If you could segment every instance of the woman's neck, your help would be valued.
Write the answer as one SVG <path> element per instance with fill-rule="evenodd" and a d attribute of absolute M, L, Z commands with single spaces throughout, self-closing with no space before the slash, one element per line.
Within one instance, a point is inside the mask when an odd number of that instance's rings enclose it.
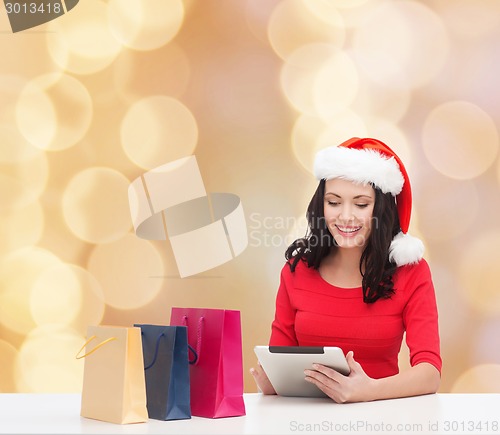
<path fill-rule="evenodd" d="M 326 281 L 335 286 L 347 288 L 360 287 L 362 283 L 362 276 L 360 270 L 360 266 L 361 250 L 355 249 L 346 249 L 338 248 L 322 260 L 320 267 L 320 274 Z"/>

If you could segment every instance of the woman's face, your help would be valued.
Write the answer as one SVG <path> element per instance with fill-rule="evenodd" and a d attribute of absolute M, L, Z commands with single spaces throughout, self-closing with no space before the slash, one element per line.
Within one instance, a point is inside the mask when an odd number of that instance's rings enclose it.
<path fill-rule="evenodd" d="M 370 234 L 372 226 L 372 219 L 375 200 L 375 190 L 369 185 L 356 184 L 350 181 L 341 179 L 332 179 L 326 181 L 325 185 L 324 208 L 324 214 L 327 227 L 334 238 L 338 246 L 344 248 L 356 248 L 364 247 Z"/>

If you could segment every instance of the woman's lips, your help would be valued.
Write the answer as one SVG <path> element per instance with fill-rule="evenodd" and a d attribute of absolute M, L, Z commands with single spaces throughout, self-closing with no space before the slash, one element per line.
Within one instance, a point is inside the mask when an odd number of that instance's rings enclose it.
<path fill-rule="evenodd" d="M 345 237 L 352 237 L 355 235 L 360 231 L 362 227 L 360 226 L 343 226 L 335 225 L 335 226 L 340 234 Z"/>

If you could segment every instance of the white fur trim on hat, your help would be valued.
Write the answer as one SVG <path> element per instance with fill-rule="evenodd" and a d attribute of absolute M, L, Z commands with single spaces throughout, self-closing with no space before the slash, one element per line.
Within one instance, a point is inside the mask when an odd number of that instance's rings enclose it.
<path fill-rule="evenodd" d="M 326 148 L 319 151 L 316 155 L 314 166 L 314 174 L 318 180 L 325 179 L 341 178 L 364 184 L 372 183 L 384 193 L 390 192 L 394 197 L 401 192 L 404 182 L 404 178 L 401 172 L 398 164 L 394 157 L 388 157 L 375 150 L 369 149 L 356 149 L 335 146 Z"/>
<path fill-rule="evenodd" d="M 406 233 L 400 232 L 392 240 L 389 250 L 389 260 L 399 266 L 418 263 L 423 258 L 424 250 L 424 246 L 421 240 Z"/>

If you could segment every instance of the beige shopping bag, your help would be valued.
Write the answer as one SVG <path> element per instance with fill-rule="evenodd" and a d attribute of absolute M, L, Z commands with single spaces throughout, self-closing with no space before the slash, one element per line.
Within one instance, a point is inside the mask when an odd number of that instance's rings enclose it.
<path fill-rule="evenodd" d="M 82 348 L 76 358 L 85 358 L 81 410 L 81 416 L 114 423 L 122 424 L 146 422 L 148 418 L 146 399 L 144 368 L 141 334 L 141 328 L 135 327 L 98 326 L 88 326 L 88 341 Z M 85 354 L 80 355 L 85 350 Z"/>

